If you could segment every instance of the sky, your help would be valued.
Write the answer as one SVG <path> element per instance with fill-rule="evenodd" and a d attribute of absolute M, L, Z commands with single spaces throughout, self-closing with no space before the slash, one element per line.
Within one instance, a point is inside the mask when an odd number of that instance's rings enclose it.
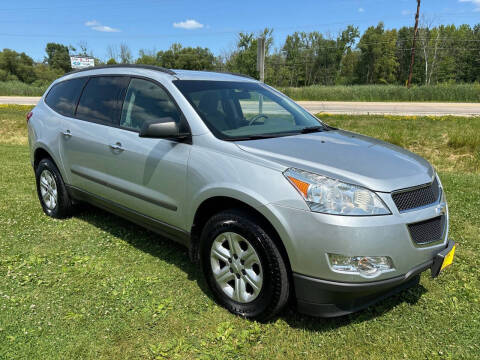
<path fill-rule="evenodd" d="M 362 30 L 383 20 L 386 28 L 398 28 L 402 26 L 413 26 L 416 0 L 245 0 L 115 0 L 40 0 L 0 0 L 0 49 L 7 48 L 26 53 L 38 61 L 44 60 L 46 42 L 57 42 L 79 48 L 79 44 L 86 44 L 96 57 L 107 60 L 107 47 L 117 47 L 122 43 L 127 44 L 136 58 L 140 49 L 155 51 L 168 49 L 172 43 L 178 42 L 185 46 L 209 47 L 216 56 L 233 50 L 239 31 L 258 33 L 266 27 L 274 29 L 274 48 L 280 48 L 286 36 L 296 31 L 318 31 L 335 35 L 349 24 L 353 24 Z M 480 24 L 480 0 L 422 0 L 421 12 L 429 22 L 435 24 Z"/>

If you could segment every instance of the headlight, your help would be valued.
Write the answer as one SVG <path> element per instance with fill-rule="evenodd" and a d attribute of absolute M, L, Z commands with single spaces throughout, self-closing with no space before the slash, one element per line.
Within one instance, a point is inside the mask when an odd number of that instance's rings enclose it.
<path fill-rule="evenodd" d="M 303 197 L 312 211 L 329 214 L 357 216 L 380 215 L 386 215 L 390 214 L 389 209 L 375 193 L 365 188 L 358 186 L 349 184 L 330 178 L 294 168 L 289 168 L 283 174 L 299 192 Z"/>

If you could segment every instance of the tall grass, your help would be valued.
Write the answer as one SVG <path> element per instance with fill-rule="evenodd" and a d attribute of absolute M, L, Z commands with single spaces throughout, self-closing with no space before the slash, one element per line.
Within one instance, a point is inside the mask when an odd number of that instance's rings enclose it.
<path fill-rule="evenodd" d="M 468 102 L 480 102 L 480 83 L 473 84 L 445 84 L 429 86 L 415 86 L 409 89 L 403 86 L 397 85 L 358 85 L 346 86 L 342 85 L 330 86 L 315 85 L 306 87 L 292 87 L 280 88 L 280 90 L 295 100 L 326 101 L 409 101 Z M 0 82 L 0 96 L 41 96 L 49 85 L 32 85 L 17 81 Z"/>
<path fill-rule="evenodd" d="M 49 85 L 40 86 L 36 86 L 18 81 L 0 81 L 0 96 L 42 96 L 48 86 Z"/>
<path fill-rule="evenodd" d="M 280 90 L 292 98 L 296 100 L 327 101 L 418 101 L 459 102 L 480 102 L 480 83 L 473 84 L 445 84 L 429 86 L 415 86 L 409 89 L 404 86 L 396 85 L 378 85 L 326 86 L 315 85 L 306 87 L 297 88 L 293 87 L 281 88 Z"/>
<path fill-rule="evenodd" d="M 448 141 L 447 145 L 454 149 L 460 149 L 465 148 L 465 149 L 475 153 L 476 156 L 480 156 L 480 121 L 471 121 L 475 119 L 463 119 L 458 121 L 462 122 L 462 126 L 453 128 L 448 132 Z"/>

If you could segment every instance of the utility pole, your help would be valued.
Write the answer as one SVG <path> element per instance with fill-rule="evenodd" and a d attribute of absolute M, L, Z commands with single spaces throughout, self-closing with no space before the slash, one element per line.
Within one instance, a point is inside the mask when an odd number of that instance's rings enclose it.
<path fill-rule="evenodd" d="M 264 76 L 265 58 L 265 37 L 261 36 L 257 38 L 257 69 L 259 72 L 260 80 L 263 84 L 264 80 Z M 259 102 L 259 114 L 263 114 L 263 95 L 260 95 Z"/>
<path fill-rule="evenodd" d="M 257 71 L 259 71 L 260 79 L 261 82 L 264 82 L 264 77 L 265 57 L 265 38 L 262 36 L 257 38 Z"/>
<path fill-rule="evenodd" d="M 416 38 L 418 30 L 418 24 L 419 18 L 420 6 L 421 0 L 417 0 L 417 9 L 415 19 L 414 33 L 413 38 L 413 42 L 411 52 L 411 61 L 410 65 L 409 74 L 407 85 L 407 88 L 410 88 L 412 79 L 414 60 L 415 62 L 415 56 Z"/>

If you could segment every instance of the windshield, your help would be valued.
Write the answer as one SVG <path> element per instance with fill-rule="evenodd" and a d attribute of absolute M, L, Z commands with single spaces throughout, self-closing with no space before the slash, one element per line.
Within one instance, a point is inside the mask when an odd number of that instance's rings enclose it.
<path fill-rule="evenodd" d="M 177 80 L 173 82 L 192 105 L 208 127 L 216 137 L 226 140 L 243 140 L 256 138 L 292 135 L 308 131 L 321 131 L 327 128 L 318 119 L 280 93 L 261 83 L 245 82 L 185 80 Z"/>

